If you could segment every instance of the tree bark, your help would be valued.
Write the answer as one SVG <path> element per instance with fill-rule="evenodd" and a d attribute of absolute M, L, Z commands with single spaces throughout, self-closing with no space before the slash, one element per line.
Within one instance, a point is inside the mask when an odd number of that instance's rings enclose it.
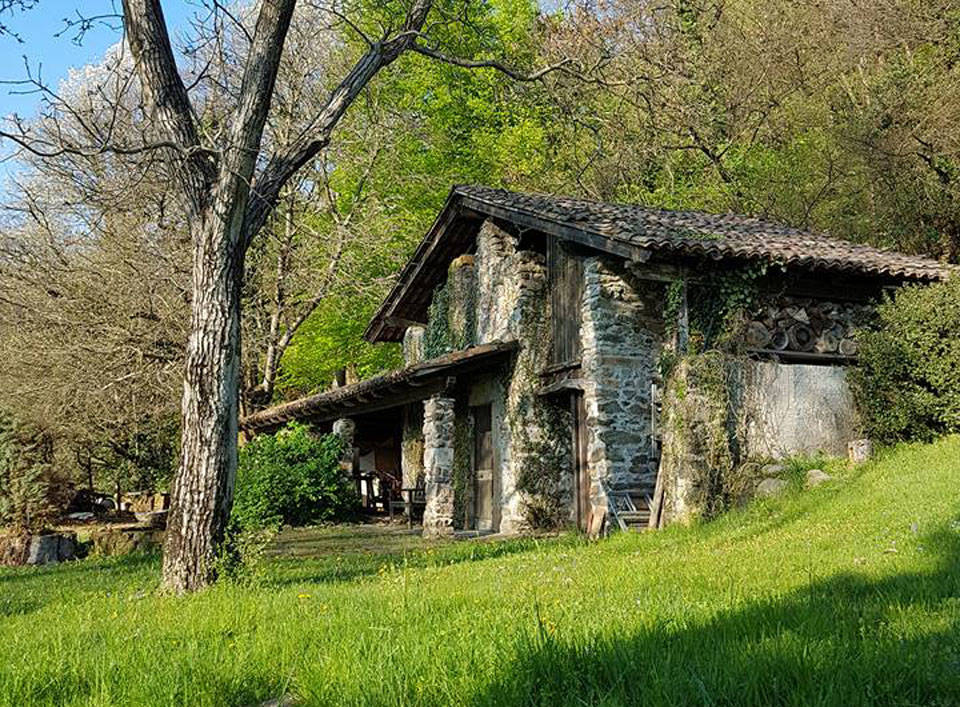
<path fill-rule="evenodd" d="M 182 405 L 183 422 L 180 464 L 174 480 L 164 548 L 163 584 L 175 592 L 193 591 L 214 579 L 214 562 L 231 509 L 236 468 L 239 353 L 240 294 L 242 270 L 233 244 L 238 230 L 227 220 L 214 218 L 197 238 L 201 247 L 194 260 L 191 332 L 186 356 Z"/>
<path fill-rule="evenodd" d="M 284 42 L 296 0 L 263 0 L 243 78 L 240 101 L 236 109 L 207 216 L 195 227 L 192 290 L 191 333 L 187 348 L 182 406 L 183 432 L 180 464 L 175 478 L 164 549 L 163 584 L 175 592 L 194 591 L 215 578 L 215 561 L 232 505 L 237 460 L 240 341 L 240 300 L 246 244 L 243 225 L 253 174 Z"/>

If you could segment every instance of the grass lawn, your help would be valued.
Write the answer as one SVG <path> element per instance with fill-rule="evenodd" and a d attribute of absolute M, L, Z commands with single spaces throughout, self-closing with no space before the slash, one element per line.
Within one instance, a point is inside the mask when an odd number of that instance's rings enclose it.
<path fill-rule="evenodd" d="M 382 541 L 346 530 L 315 531 L 280 549 L 288 553 L 310 544 L 319 558 L 275 556 L 254 586 L 222 585 L 188 598 L 157 595 L 158 559 L 90 560 L 48 569 L 0 570 L 0 704 L 120 704 L 249 705 L 287 693 L 305 704 L 960 704 L 960 437 L 932 445 L 902 447 L 855 471 L 832 468 L 838 480 L 815 489 L 755 505 L 709 524 L 587 543 L 573 536 L 506 542 L 457 542 L 431 546 L 398 532 Z"/>

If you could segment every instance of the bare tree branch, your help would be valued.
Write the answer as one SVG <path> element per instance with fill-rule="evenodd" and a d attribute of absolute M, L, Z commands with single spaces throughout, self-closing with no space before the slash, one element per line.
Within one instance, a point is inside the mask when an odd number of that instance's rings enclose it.
<path fill-rule="evenodd" d="M 178 170 L 178 175 L 195 216 L 202 216 L 210 196 L 210 186 L 215 178 L 215 165 L 208 151 L 202 150 L 188 94 L 178 71 L 162 10 L 159 0 L 123 0 L 126 33 L 131 50 L 138 63 L 142 79 L 142 90 L 154 113 L 154 117 L 163 133 L 169 136 L 169 140 L 188 152 L 182 170 Z"/>

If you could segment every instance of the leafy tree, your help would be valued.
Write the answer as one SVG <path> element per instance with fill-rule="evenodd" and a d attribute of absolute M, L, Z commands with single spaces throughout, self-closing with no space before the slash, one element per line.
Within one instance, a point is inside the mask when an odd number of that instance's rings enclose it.
<path fill-rule="evenodd" d="M 859 408 L 864 414 L 866 427 L 871 436 L 885 442 L 908 440 L 930 440 L 942 434 L 960 432 L 960 317 L 960 279 L 954 277 L 945 282 L 925 287 L 916 286 L 903 289 L 879 307 L 877 325 L 859 335 L 859 362 L 853 379 Z"/>
<path fill-rule="evenodd" d="M 189 230 L 191 257 L 190 319 L 183 378 L 181 454 L 164 548 L 164 584 L 174 591 L 189 591 L 207 584 L 215 575 L 214 561 L 231 507 L 236 467 L 239 402 L 241 309 L 246 259 L 252 243 L 267 226 L 286 190 L 293 187 L 302 171 L 315 165 L 334 141 L 334 133 L 349 110 L 377 75 L 410 51 L 438 61 L 476 68 L 500 68 L 516 78 L 536 79 L 546 74 L 547 68 L 528 77 L 505 69 L 497 61 L 447 54 L 443 47 L 444 36 L 468 34 L 483 3 L 421 1 L 316 7 L 339 33 L 332 40 L 355 32 L 358 49 L 347 62 L 319 67 L 316 84 L 327 87 L 327 97 L 297 116 L 297 121 L 269 121 L 292 96 L 274 96 L 297 0 L 261 0 L 251 8 L 252 30 L 218 2 L 211 16 L 214 37 L 226 38 L 224 27 L 238 27 L 243 58 L 236 73 L 220 72 L 220 63 L 198 62 L 193 76 L 185 76 L 176 60 L 159 0 L 124 0 L 122 19 L 133 66 L 117 64 L 116 85 L 137 88 L 148 111 L 132 113 L 145 124 L 141 139 L 131 141 L 114 136 L 112 117 L 130 112 L 124 101 L 115 101 L 104 122 L 83 122 L 79 135 L 57 131 L 39 138 L 18 124 L 0 134 L 41 157 L 102 153 L 147 155 L 163 161 L 178 188 L 177 210 Z M 53 104 L 49 117 L 74 116 L 72 106 L 44 87 Z M 201 102 L 213 85 L 224 89 L 219 101 Z M 234 45 L 228 40 L 213 44 L 228 53 Z M 32 3 L 5 0 L 1 8 Z M 548 69 L 561 71 L 567 61 Z"/>
<path fill-rule="evenodd" d="M 53 463 L 53 447 L 51 438 L 41 430 L 21 425 L 5 415 L 0 420 L 0 524 L 21 533 L 38 532 L 62 512 L 70 496 L 70 485 L 56 473 Z"/>

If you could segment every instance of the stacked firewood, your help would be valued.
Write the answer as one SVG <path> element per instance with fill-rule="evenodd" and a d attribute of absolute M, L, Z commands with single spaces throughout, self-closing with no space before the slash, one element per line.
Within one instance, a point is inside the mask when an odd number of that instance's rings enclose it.
<path fill-rule="evenodd" d="M 745 333 L 745 342 L 748 348 L 775 351 L 786 351 L 853 356 L 857 354 L 857 344 L 854 337 L 855 330 L 869 320 L 874 310 L 869 304 L 842 303 L 790 297 L 781 297 L 761 307 L 747 323 Z"/>

